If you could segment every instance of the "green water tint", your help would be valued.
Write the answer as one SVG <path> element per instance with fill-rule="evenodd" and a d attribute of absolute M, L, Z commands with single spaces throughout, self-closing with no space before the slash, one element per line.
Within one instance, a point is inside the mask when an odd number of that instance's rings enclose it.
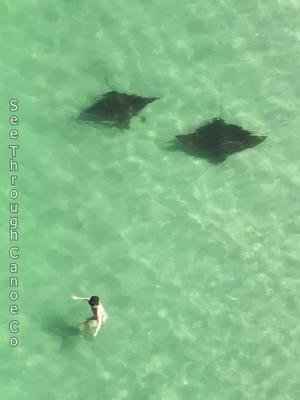
<path fill-rule="evenodd" d="M 18 184 L 21 195 L 20 325 L 20 346 L 14 351 L 7 347 L 7 327 L 1 328 L 1 398 L 6 400 L 147 399 L 172 400 L 176 399 L 237 400 L 246 399 L 295 400 L 299 398 L 299 277 L 299 152 L 298 148 L 299 104 L 298 68 L 299 40 L 299 6 L 294 2 L 203 2 L 156 1 L 148 4 L 136 1 L 96 2 L 83 3 L 66 1 L 42 5 L 31 1 L 1 6 L 1 108 L 12 95 L 20 99 L 20 161 L 22 168 Z M 219 166 L 168 149 L 168 143 L 177 134 L 190 132 L 201 123 L 218 115 L 221 102 L 225 120 L 268 138 L 262 146 L 235 155 Z M 134 118 L 128 132 L 76 123 L 81 110 L 107 89 L 105 72 L 112 87 L 121 91 L 162 98 L 142 111 L 146 121 Z M 70 294 L 99 296 L 110 317 L 97 338 L 79 336 L 75 328 L 91 314 L 89 308 L 69 300 Z M 6 128 L 2 121 L 1 164 L 6 165 Z M 8 173 L 2 173 L 2 215 L 6 215 L 5 201 Z M 2 303 L 7 311 L 6 266 L 3 264 Z M 6 227 L 3 223 L 1 234 L 3 248 L 7 248 Z"/>

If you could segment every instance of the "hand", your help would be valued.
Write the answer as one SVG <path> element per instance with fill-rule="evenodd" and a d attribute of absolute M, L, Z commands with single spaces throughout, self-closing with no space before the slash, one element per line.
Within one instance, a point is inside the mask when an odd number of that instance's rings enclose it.
<path fill-rule="evenodd" d="M 101 327 L 101 322 L 98 322 L 98 324 L 93 335 L 95 337 L 96 337 Z"/>

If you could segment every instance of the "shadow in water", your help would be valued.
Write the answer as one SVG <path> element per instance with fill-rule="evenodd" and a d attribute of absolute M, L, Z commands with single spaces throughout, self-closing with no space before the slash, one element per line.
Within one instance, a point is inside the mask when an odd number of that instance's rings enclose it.
<path fill-rule="evenodd" d="M 78 325 L 76 326 L 72 325 L 61 315 L 53 313 L 47 313 L 47 319 L 42 321 L 43 330 L 51 335 L 56 337 L 60 341 L 61 345 L 61 350 L 67 350 L 79 344 L 83 340 L 87 340 L 91 339 L 90 335 L 87 335 L 87 332 L 81 332 Z"/>

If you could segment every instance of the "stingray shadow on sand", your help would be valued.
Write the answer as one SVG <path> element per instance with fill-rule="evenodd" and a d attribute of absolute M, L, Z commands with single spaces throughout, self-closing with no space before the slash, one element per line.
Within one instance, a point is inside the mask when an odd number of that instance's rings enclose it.
<path fill-rule="evenodd" d="M 177 135 L 175 140 L 172 143 L 169 149 L 176 151 L 183 147 L 186 153 L 203 158 L 212 163 L 220 163 L 226 160 L 226 158 L 235 153 L 254 147 L 263 142 L 266 138 L 266 136 L 256 136 L 251 132 L 244 129 L 237 125 L 231 124 L 227 124 L 222 118 L 216 118 L 205 125 L 199 127 L 195 132 L 183 135 Z"/>
<path fill-rule="evenodd" d="M 122 129 L 129 129 L 131 118 L 135 116 L 147 105 L 160 98 L 154 97 L 143 97 L 133 94 L 127 94 L 112 90 L 106 93 L 93 104 L 82 111 L 79 117 L 81 121 L 87 121 L 95 123 L 100 123 L 105 125 L 112 126 Z"/>

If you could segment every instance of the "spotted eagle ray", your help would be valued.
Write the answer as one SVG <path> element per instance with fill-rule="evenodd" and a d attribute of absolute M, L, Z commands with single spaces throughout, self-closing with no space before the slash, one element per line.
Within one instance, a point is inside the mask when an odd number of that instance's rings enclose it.
<path fill-rule="evenodd" d="M 187 147 L 185 148 L 194 154 L 204 158 L 211 162 L 216 163 L 223 162 L 230 155 L 244 150 L 248 148 L 254 147 L 262 142 L 266 139 L 266 136 L 256 136 L 251 132 L 244 129 L 237 125 L 232 124 L 228 124 L 221 118 L 216 118 L 207 124 L 198 128 L 194 133 L 183 135 L 177 135 L 176 138 Z"/>
<path fill-rule="evenodd" d="M 129 129 L 131 118 L 136 115 L 148 104 L 158 99 L 157 97 L 150 97 L 150 98 L 138 96 L 133 94 L 127 94 L 118 92 L 114 90 L 106 93 L 97 101 L 82 112 L 80 116 L 82 119 L 103 124 L 117 127 L 123 129 Z"/>

